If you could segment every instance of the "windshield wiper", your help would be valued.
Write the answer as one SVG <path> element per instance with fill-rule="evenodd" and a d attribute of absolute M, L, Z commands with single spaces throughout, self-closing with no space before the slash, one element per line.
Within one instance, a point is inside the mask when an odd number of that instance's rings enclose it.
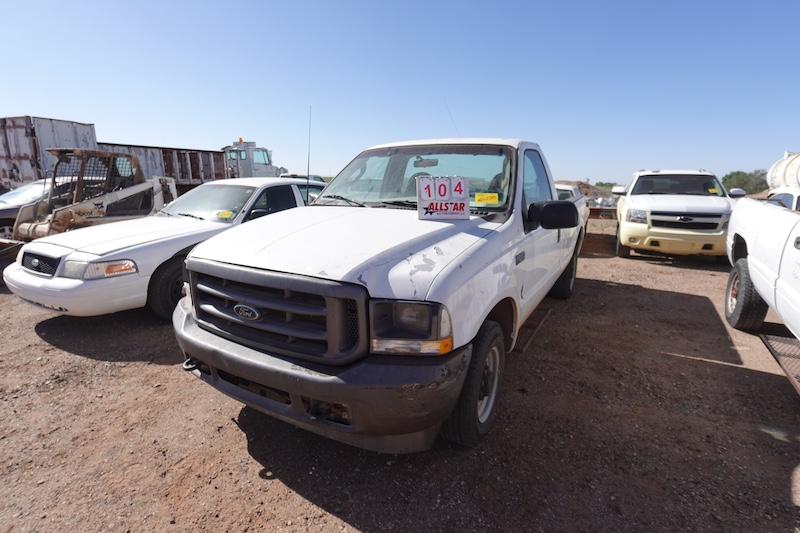
<path fill-rule="evenodd" d="M 394 206 L 404 208 L 417 209 L 417 202 L 409 200 L 380 200 L 377 206 Z"/>
<path fill-rule="evenodd" d="M 328 198 L 343 201 L 347 203 L 352 206 L 362 207 L 366 207 L 366 205 L 362 203 L 337 194 L 327 194 L 318 198 L 312 205 L 317 204 L 318 201 Z M 318 204 L 321 205 L 327 205 L 325 204 Z"/>
<path fill-rule="evenodd" d="M 194 218 L 200 220 L 205 220 L 204 218 L 190 213 L 177 213 L 178 216 L 182 216 Z"/>

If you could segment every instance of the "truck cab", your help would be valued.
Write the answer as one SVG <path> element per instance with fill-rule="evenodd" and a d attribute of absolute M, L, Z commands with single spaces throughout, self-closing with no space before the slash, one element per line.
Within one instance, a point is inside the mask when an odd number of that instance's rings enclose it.
<path fill-rule="evenodd" d="M 231 178 L 248 177 L 277 177 L 286 172 L 285 168 L 274 166 L 272 159 L 272 151 L 257 146 L 255 142 L 246 142 L 240 137 L 238 141 L 222 148 L 225 155 L 227 177 Z"/>
<path fill-rule="evenodd" d="M 565 299 L 573 293 L 582 228 L 574 202 L 560 201 L 542 150 L 535 143 L 503 139 L 447 139 L 379 145 L 363 152 L 347 165 L 309 206 L 281 212 L 225 232 L 195 247 L 186 260 L 189 284 L 173 315 L 173 327 L 185 358 L 184 369 L 220 391 L 263 412 L 297 426 L 363 448 L 396 454 L 429 449 L 440 432 L 453 442 L 472 447 L 489 431 L 496 417 L 506 353 L 513 349 L 520 327 L 547 294 Z"/>

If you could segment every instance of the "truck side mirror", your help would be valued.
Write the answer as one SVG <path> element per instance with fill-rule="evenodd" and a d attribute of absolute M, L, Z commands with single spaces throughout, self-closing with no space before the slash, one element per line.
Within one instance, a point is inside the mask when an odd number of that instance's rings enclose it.
<path fill-rule="evenodd" d="M 624 186 L 617 185 L 612 187 L 612 191 L 611 191 L 613 195 L 624 195 L 626 192 L 626 187 Z"/>
<path fill-rule="evenodd" d="M 732 198 L 741 198 L 745 196 L 747 194 L 745 190 L 741 188 L 733 188 L 729 190 L 729 196 Z"/>
<path fill-rule="evenodd" d="M 579 225 L 579 215 L 576 207 L 574 203 L 570 201 L 548 201 L 529 204 L 525 226 L 526 231 L 530 231 L 539 227 L 546 229 L 561 229 L 574 228 Z"/>

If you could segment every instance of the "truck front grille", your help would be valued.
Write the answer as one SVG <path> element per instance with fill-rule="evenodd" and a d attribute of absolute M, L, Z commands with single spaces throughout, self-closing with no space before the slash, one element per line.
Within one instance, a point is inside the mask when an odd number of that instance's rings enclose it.
<path fill-rule="evenodd" d="M 53 258 L 42 255 L 25 252 L 22 258 L 22 265 L 25 269 L 52 277 L 55 273 L 60 262 L 60 258 Z"/>
<path fill-rule="evenodd" d="M 652 227 L 658 227 L 689 230 L 710 231 L 715 231 L 720 229 L 724 219 L 724 215 L 717 213 L 690 213 L 653 211 L 650 215 L 650 222 Z"/>
<path fill-rule="evenodd" d="M 192 295 L 198 326 L 233 341 L 269 354 L 293 357 L 333 364 L 343 364 L 365 354 L 367 350 L 367 293 L 363 287 L 314 278 L 261 270 L 189 258 L 187 265 L 190 277 Z"/>

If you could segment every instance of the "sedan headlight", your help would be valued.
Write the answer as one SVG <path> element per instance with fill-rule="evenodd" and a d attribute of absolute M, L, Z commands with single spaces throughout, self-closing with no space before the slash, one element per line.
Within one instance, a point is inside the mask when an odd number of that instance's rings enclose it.
<path fill-rule="evenodd" d="M 632 209 L 627 210 L 626 220 L 629 222 L 640 223 L 647 223 L 647 214 L 648 214 L 646 210 Z"/>
<path fill-rule="evenodd" d="M 452 329 L 450 315 L 444 306 L 436 303 L 394 300 L 371 300 L 370 305 L 371 333 L 371 352 L 376 353 L 383 353 L 421 355 L 440 355 L 450 353 L 453 348 Z"/>
<path fill-rule="evenodd" d="M 90 280 L 113 277 L 139 272 L 134 261 L 128 260 L 121 260 L 101 262 L 94 262 L 74 261 L 66 260 L 61 276 L 66 278 Z"/>

